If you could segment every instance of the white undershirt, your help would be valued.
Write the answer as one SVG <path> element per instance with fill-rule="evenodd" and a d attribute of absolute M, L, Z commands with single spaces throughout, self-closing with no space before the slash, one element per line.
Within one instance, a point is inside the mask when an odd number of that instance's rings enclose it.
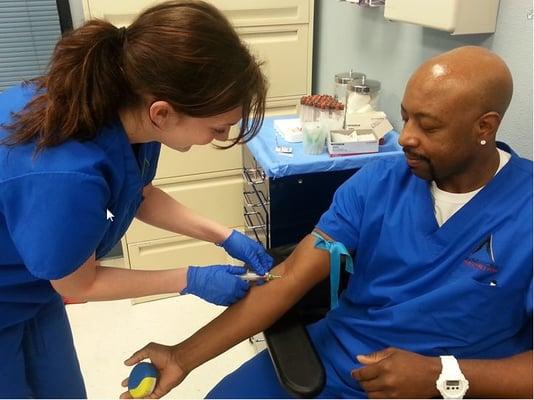
<path fill-rule="evenodd" d="M 455 213 L 475 196 L 483 187 L 467 193 L 451 193 L 439 189 L 433 180 L 431 183 L 431 194 L 433 199 L 435 216 L 438 224 L 440 227 Z M 510 154 L 498 148 L 499 157 L 500 159 L 498 168 L 495 175 L 502 169 L 511 158 Z"/>

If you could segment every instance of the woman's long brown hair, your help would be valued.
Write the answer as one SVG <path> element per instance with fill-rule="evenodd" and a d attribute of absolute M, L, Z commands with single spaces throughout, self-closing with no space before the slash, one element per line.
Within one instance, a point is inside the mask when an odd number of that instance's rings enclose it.
<path fill-rule="evenodd" d="M 260 69 L 260 65 L 250 53 L 226 18 L 214 7 L 202 1 L 169 1 L 147 9 L 127 28 L 118 28 L 103 20 L 91 20 L 69 34 L 57 43 L 47 74 L 28 83 L 36 85 L 36 96 L 19 112 L 14 114 L 11 123 L 3 126 L 11 133 L 4 142 L 10 146 L 35 140 L 38 150 L 60 144 L 70 139 L 83 141 L 94 138 L 101 127 L 117 118 L 118 109 L 142 106 L 147 99 L 168 101 L 177 112 L 196 117 L 207 117 L 223 113 L 239 106 L 243 107 L 241 130 L 232 145 L 250 140 L 260 129 L 264 117 L 267 86 L 265 78 Z"/>

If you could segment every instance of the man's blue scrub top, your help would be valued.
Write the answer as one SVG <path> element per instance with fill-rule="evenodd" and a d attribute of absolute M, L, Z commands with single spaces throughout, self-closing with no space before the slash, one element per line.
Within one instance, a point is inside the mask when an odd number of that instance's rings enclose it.
<path fill-rule="evenodd" d="M 72 140 L 55 147 L 46 149 L 36 155 L 34 142 L 13 147 L 0 146 L 0 328 L 28 319 L 36 312 L 40 305 L 57 295 L 48 281 L 64 277 L 74 271 L 96 251 L 97 258 L 104 256 L 120 239 L 133 219 L 142 200 L 142 189 L 154 178 L 161 144 L 154 142 L 139 145 L 136 154 L 118 118 L 116 122 L 102 128 L 94 140 L 82 142 Z M 0 125 L 11 122 L 11 112 L 20 110 L 33 97 L 35 90 L 32 85 L 21 85 L 0 93 Z M 6 137 L 7 131 L 0 127 L 0 140 Z M 107 218 L 108 209 L 114 216 L 113 220 Z"/>
<path fill-rule="evenodd" d="M 532 162 L 518 157 L 509 147 L 499 144 L 506 151 L 512 153 L 511 159 L 489 184 L 440 227 L 436 222 L 429 183 L 411 174 L 403 156 L 376 161 L 364 167 L 339 188 L 329 210 L 321 217 L 318 228 L 354 252 L 354 271 L 337 307 L 328 313 L 325 319 L 309 328 L 310 333 L 328 372 L 328 385 L 345 396 L 356 397 L 365 394 L 349 373 L 360 366 L 355 357 L 392 346 L 431 356 L 451 354 L 463 358 L 500 358 L 532 349 L 532 278 L 533 256 L 532 217 Z"/>

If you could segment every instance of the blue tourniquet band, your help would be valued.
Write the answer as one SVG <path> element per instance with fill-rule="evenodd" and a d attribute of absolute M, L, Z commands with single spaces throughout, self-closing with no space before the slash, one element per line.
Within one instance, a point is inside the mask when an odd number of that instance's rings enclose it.
<path fill-rule="evenodd" d="M 345 257 L 345 270 L 350 273 L 353 273 L 353 260 L 346 247 L 341 242 L 328 241 L 317 232 L 315 230 L 310 234 L 316 238 L 315 247 L 319 249 L 325 250 L 330 253 L 330 308 L 333 309 L 338 305 L 338 294 L 340 283 L 341 257 L 343 254 Z"/>

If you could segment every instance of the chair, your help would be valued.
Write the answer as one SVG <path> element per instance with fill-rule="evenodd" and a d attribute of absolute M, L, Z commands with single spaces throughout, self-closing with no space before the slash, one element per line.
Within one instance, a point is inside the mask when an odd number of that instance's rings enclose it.
<path fill-rule="evenodd" d="M 308 398 L 313 397 L 320 393 L 325 383 L 325 372 L 322 364 L 310 340 L 305 326 L 322 318 L 329 311 L 330 291 L 329 279 L 325 279 L 308 292 L 296 305 L 264 332 L 266 343 L 278 378 L 281 384 L 288 392 L 297 397 Z M 275 260 L 275 265 L 281 262 L 291 254 L 296 245 L 287 245 L 267 250 Z M 344 288 L 348 279 L 343 267 L 340 287 Z"/>

